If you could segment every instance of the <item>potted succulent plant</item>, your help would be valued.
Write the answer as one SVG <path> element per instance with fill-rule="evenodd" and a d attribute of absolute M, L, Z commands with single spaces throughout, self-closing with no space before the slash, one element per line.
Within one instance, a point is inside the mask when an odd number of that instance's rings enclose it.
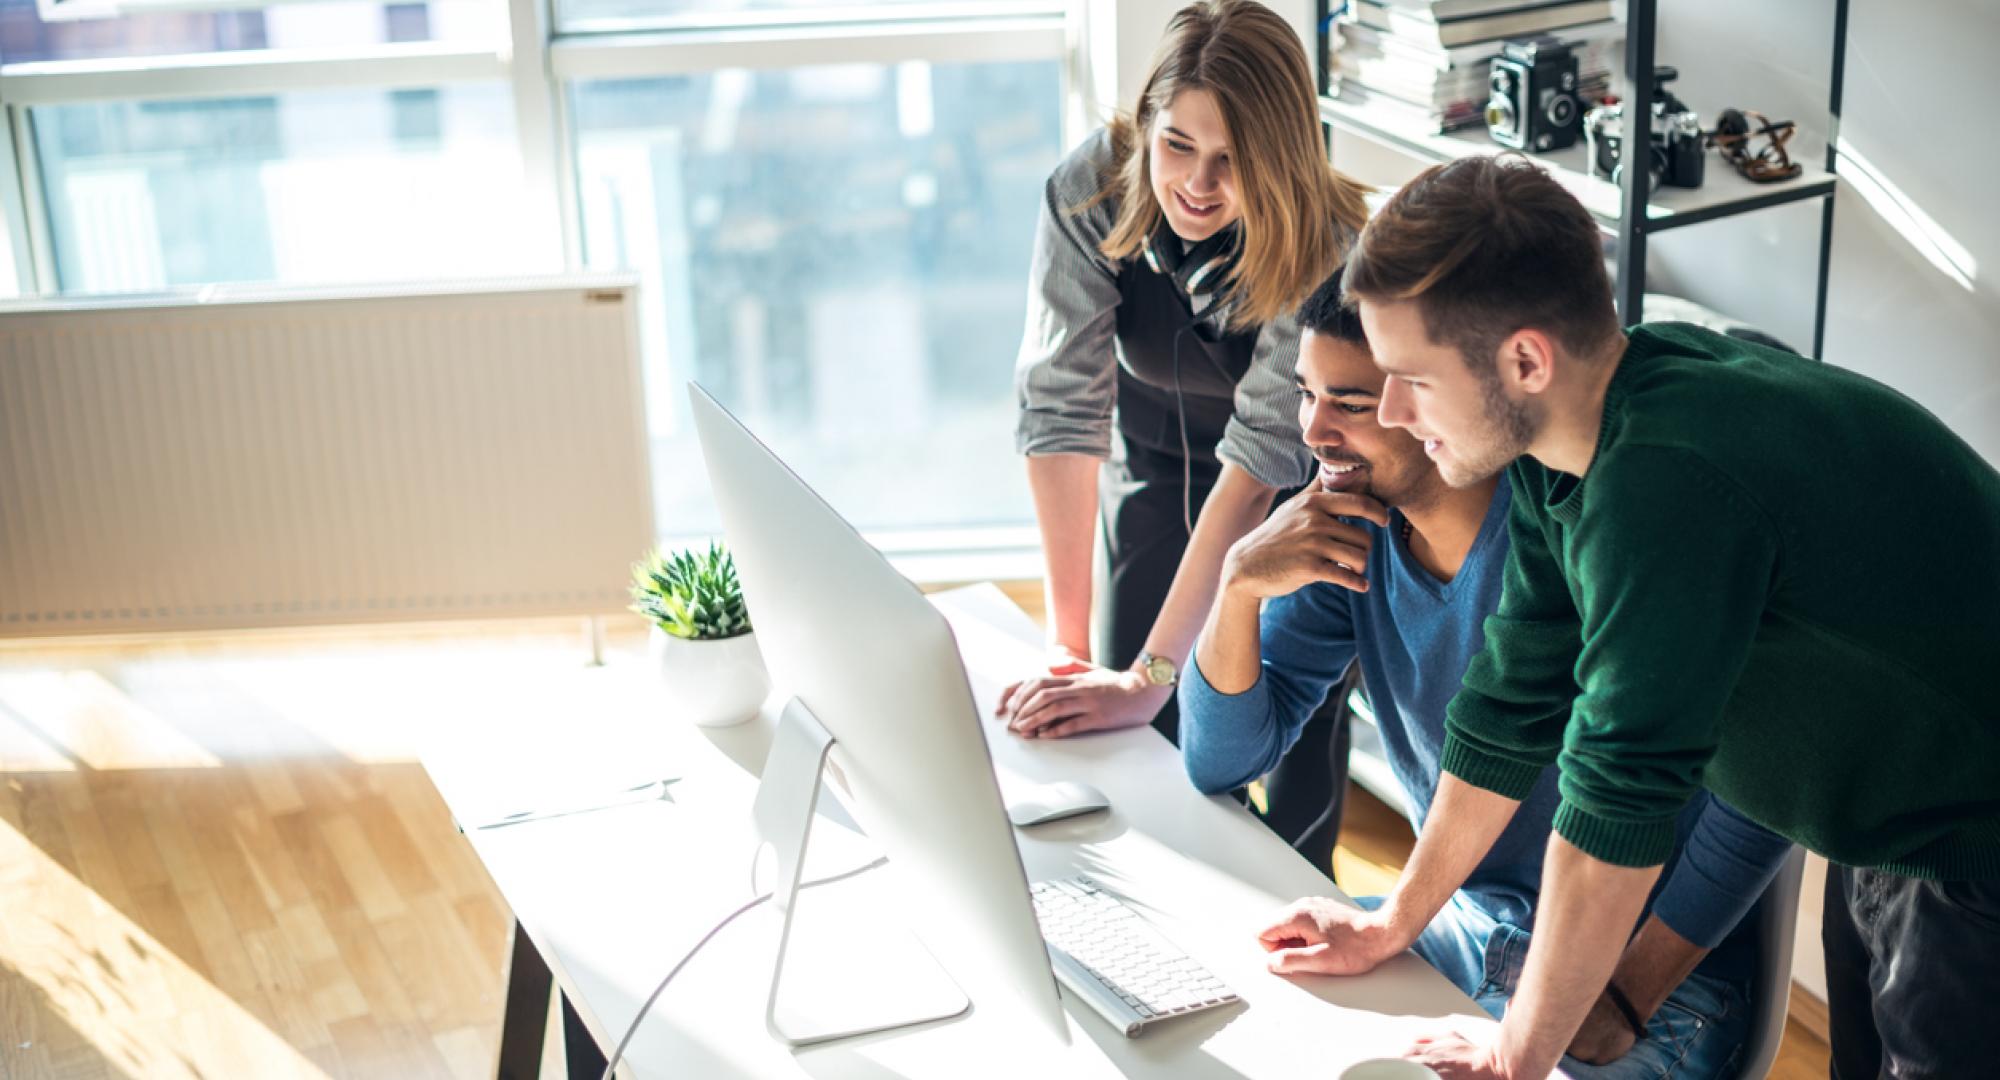
<path fill-rule="evenodd" d="M 691 549 L 667 555 L 656 550 L 635 566 L 631 609 L 654 623 L 652 650 L 659 664 L 676 710 L 701 726 L 718 727 L 739 723 L 754 717 L 769 691 L 769 677 L 756 642 L 732 557 L 723 546 L 712 541 L 706 551 Z"/>

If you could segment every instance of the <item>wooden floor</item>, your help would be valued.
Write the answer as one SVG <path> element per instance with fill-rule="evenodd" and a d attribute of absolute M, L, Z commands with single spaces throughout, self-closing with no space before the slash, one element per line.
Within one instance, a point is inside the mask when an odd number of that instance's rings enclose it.
<path fill-rule="evenodd" d="M 0 1078 L 492 1077 L 511 917 L 415 761 L 417 746 L 436 723 L 477 723 L 484 710 L 537 706 L 534 687 L 552 685 L 587 659 L 581 629 L 565 621 L 414 629 L 335 630 L 0 649 Z M 1380 802 L 1354 793 L 1335 868 L 1350 891 L 1378 891 L 1407 857 L 1409 828 Z M 1825 1077 L 1825 1045 L 1794 1026 L 1774 1077 Z M 613 657 L 635 658 L 641 647 L 636 623 L 613 623 Z"/>
<path fill-rule="evenodd" d="M 0 1078 L 71 1077 L 493 1077 L 511 916 L 415 759 L 424 726 L 452 712 L 446 687 L 484 682 L 489 700 L 588 659 L 579 622 L 478 629 L 335 631 L 0 651 L 0 1027 Z M 621 644 L 636 652 L 636 627 Z"/>

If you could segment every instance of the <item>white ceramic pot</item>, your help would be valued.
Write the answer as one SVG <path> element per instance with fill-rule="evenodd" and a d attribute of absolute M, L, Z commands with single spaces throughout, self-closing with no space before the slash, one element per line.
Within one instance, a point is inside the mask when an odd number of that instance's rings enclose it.
<path fill-rule="evenodd" d="M 671 712 L 703 727 L 725 727 L 754 718 L 770 690 L 770 680 L 753 632 L 719 640 L 687 640 L 653 630 L 651 649 L 660 667 L 669 697 Z"/>

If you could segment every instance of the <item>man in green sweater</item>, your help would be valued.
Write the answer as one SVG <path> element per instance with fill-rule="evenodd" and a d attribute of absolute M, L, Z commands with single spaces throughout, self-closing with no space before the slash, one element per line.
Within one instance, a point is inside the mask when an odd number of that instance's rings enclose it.
<path fill-rule="evenodd" d="M 1600 996 L 1674 840 L 1674 816 L 1700 787 L 1830 860 L 1826 932 L 1835 1077 L 1993 1075 L 1987 1019 L 2000 1014 L 2000 474 L 1934 416 L 1890 388 L 1841 369 L 1676 323 L 1620 329 L 1592 220 L 1573 196 L 1523 158 L 1471 158 L 1431 169 L 1395 195 L 1364 232 L 1346 267 L 1346 287 L 1386 374 L 1379 419 L 1417 434 L 1449 483 L 1466 486 L 1506 470 L 1514 492 L 1502 600 L 1448 713 L 1441 788 L 1410 864 L 1451 886 L 1477 864 L 1547 763 L 1560 765 L 1560 794 L 1527 970 L 1503 1024 L 1476 1039 L 1441 1033 L 1411 1051 L 1446 1076 L 1544 1077 Z"/>

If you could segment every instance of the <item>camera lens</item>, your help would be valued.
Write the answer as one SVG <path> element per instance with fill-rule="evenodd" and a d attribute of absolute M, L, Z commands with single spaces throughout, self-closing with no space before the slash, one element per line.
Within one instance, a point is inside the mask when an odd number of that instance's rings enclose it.
<path fill-rule="evenodd" d="M 1511 134 L 1516 129 L 1516 116 L 1512 99 L 1496 95 L 1489 100 L 1485 115 L 1489 128 L 1496 132 Z"/>

